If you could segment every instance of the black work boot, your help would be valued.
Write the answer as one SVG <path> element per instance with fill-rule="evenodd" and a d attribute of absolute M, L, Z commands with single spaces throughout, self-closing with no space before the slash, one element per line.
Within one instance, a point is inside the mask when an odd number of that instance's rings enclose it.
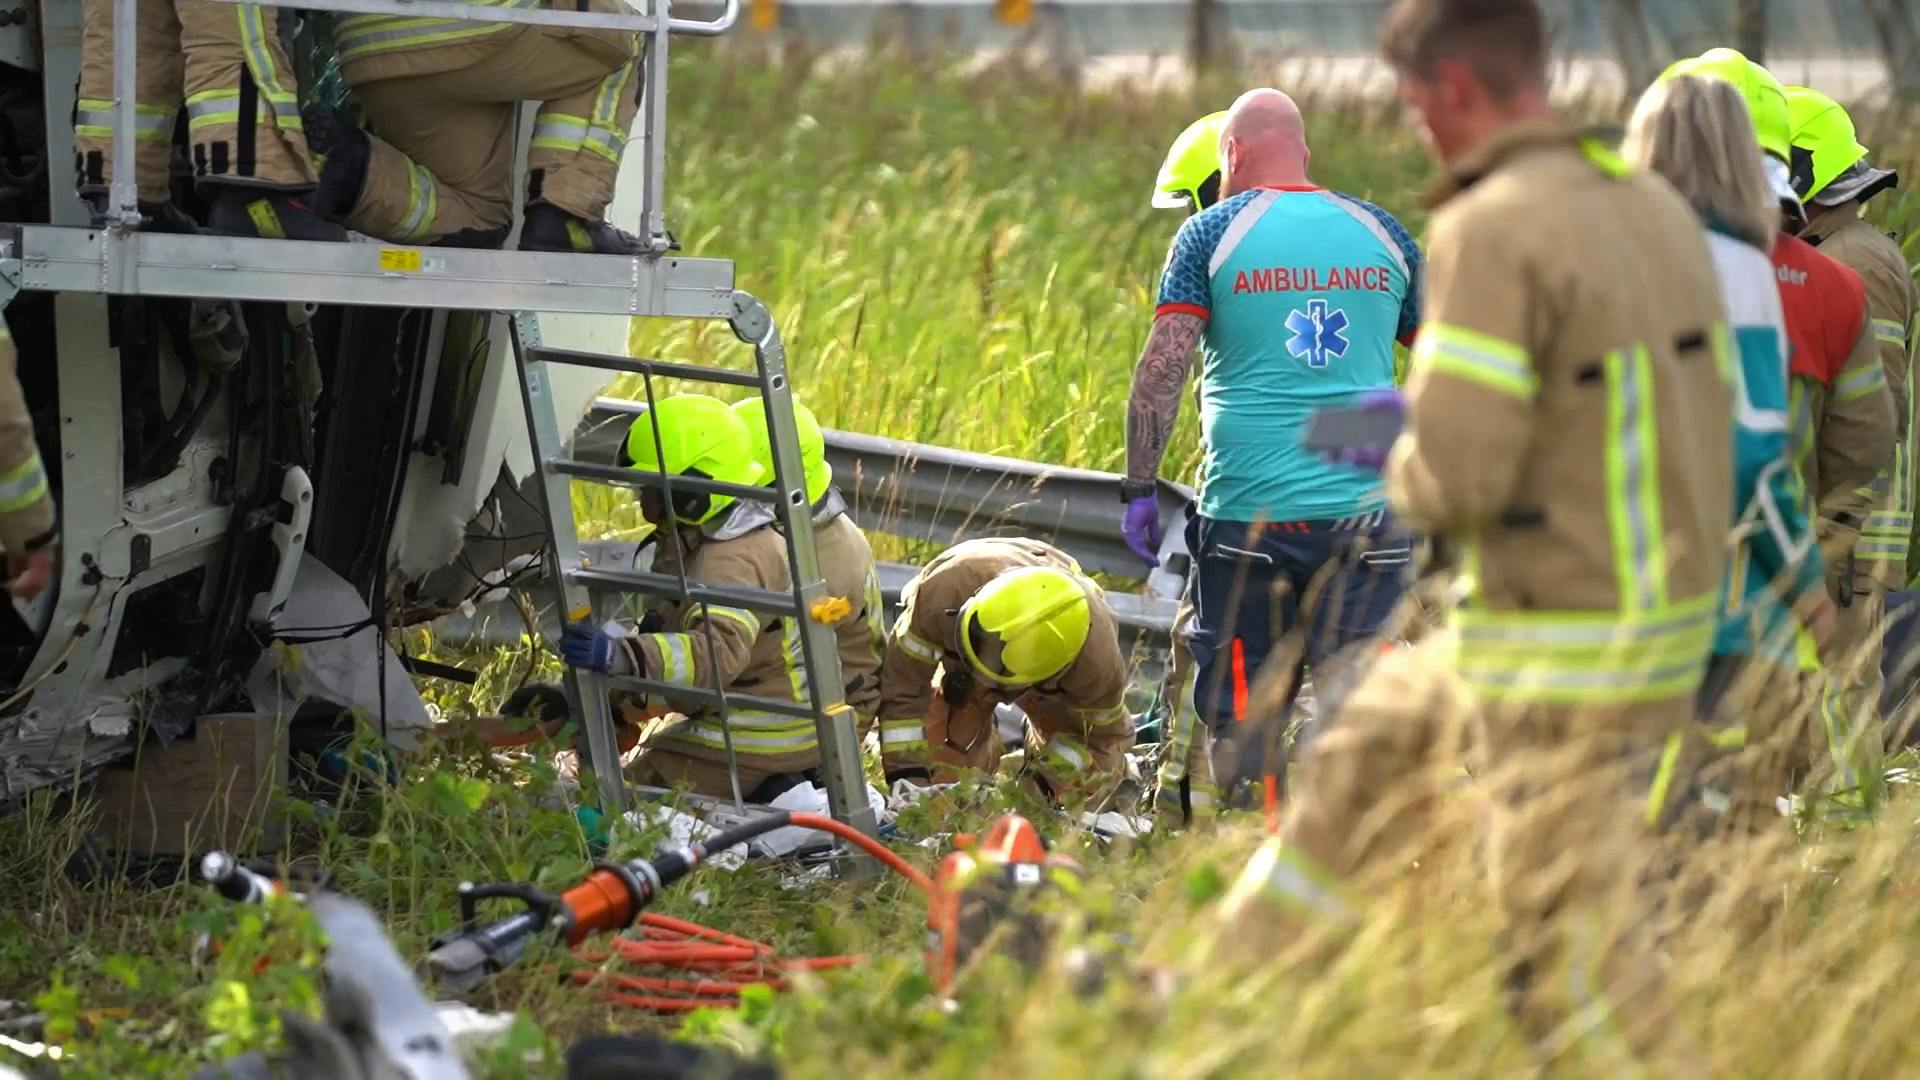
<path fill-rule="evenodd" d="M 286 192 L 228 184 L 210 185 L 208 231 L 218 234 L 292 240 L 344 242 L 347 238 L 346 229 L 326 221 L 299 197 Z"/>
<path fill-rule="evenodd" d="M 480 249 L 499 250 L 504 246 L 510 231 L 501 227 L 500 229 L 469 229 L 447 235 L 428 246 L 447 248 Z"/>
<path fill-rule="evenodd" d="M 313 105 L 302 111 L 303 125 L 310 150 L 320 159 L 318 187 L 313 196 L 313 209 L 326 220 L 340 222 L 347 218 L 358 201 L 364 185 L 371 154 L 369 137 L 365 131 L 330 106 Z"/>
<path fill-rule="evenodd" d="M 590 222 L 572 215 L 550 203 L 536 202 L 526 206 L 519 246 L 520 250 L 621 255 L 639 255 L 651 253 L 644 241 L 603 221 Z"/>

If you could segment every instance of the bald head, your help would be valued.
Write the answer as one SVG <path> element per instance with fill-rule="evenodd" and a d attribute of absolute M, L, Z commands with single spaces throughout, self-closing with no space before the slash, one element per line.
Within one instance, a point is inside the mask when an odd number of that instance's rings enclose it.
<path fill-rule="evenodd" d="M 1221 158 L 1223 162 L 1223 197 L 1264 186 L 1297 186 L 1306 184 L 1309 153 L 1305 137 L 1304 122 L 1296 103 L 1287 95 L 1275 89 L 1263 88 L 1242 93 L 1231 108 L 1221 136 Z"/>

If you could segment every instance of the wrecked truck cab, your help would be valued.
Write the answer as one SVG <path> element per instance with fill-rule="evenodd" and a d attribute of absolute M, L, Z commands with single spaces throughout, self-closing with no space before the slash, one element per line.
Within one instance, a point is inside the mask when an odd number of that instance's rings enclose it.
<path fill-rule="evenodd" d="M 96 227 L 74 191 L 72 122 L 80 46 L 79 3 L 31 4 L 0 36 L 0 295 L 20 353 L 20 373 L 61 517 L 58 582 L 34 604 L 0 607 L 0 810 L 41 788 L 83 781 L 127 756 L 143 738 L 165 742 L 191 733 L 196 717 L 239 711 L 329 726 L 357 713 L 405 747 L 430 721 L 412 680 L 377 628 L 456 609 L 486 571 L 538 548 L 543 524 L 521 497 L 534 467 L 507 317 L 496 312 L 396 305 L 389 293 L 432 275 L 434 249 L 312 244 L 167 236 Z M 543 340 L 559 348 L 624 353 L 629 319 L 617 314 L 541 314 Z M 576 284 L 546 266 L 472 290 L 476 302 L 509 311 Z M 555 374 L 550 394 L 581 415 L 609 375 L 582 370 Z M 638 217 L 638 172 L 623 166 L 615 214 Z M 180 206 L 197 210 L 190 182 L 175 185 Z M 325 54 L 305 40 L 291 52 L 312 62 Z M 459 252 L 464 265 L 511 252 Z"/>

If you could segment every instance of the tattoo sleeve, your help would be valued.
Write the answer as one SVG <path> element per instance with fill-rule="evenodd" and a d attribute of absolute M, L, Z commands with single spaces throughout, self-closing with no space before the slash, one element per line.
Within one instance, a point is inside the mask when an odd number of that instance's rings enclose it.
<path fill-rule="evenodd" d="M 1179 411 L 1180 400 L 1189 377 L 1193 353 L 1204 331 L 1205 321 L 1192 313 L 1170 312 L 1156 318 L 1136 368 L 1129 398 L 1126 427 L 1127 480 L 1137 483 L 1150 483 L 1156 478 Z"/>

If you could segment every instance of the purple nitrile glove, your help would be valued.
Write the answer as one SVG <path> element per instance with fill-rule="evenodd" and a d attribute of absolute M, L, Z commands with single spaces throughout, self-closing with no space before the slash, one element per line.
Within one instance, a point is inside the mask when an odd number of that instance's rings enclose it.
<path fill-rule="evenodd" d="M 1328 462 L 1375 471 L 1383 469 L 1405 420 L 1405 398 L 1398 389 L 1385 388 L 1363 392 L 1348 409 L 1358 415 L 1360 425 L 1375 430 L 1376 434 L 1342 446 L 1321 450 L 1321 456 Z"/>
<path fill-rule="evenodd" d="M 1148 495 L 1127 501 L 1125 505 L 1122 522 L 1122 535 L 1128 547 L 1151 567 L 1160 566 L 1156 552 L 1163 538 L 1156 495 Z"/>

